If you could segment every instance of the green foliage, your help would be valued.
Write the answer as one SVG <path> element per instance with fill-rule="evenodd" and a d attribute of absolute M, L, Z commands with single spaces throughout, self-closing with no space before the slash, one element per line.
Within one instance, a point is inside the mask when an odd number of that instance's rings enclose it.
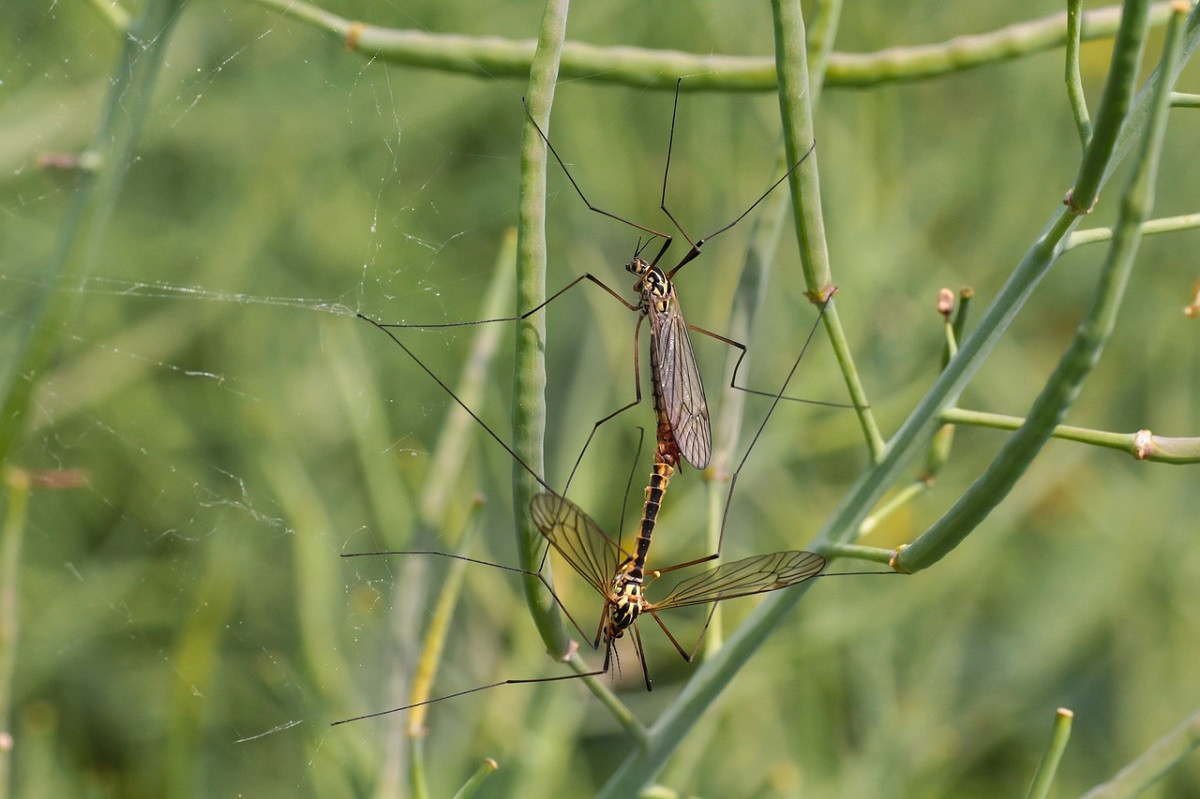
<path fill-rule="evenodd" d="M 1081 429 L 1049 442 L 978 522 L 936 542 L 938 561 L 913 577 L 818 579 L 794 613 L 790 594 L 722 607 L 727 646 L 698 666 L 682 664 L 651 622 L 643 625 L 655 690 L 647 694 L 631 649 L 609 687 L 632 714 L 618 718 L 576 681 L 497 688 L 429 707 L 422 739 L 406 741 L 405 714 L 331 727 L 329 722 L 404 704 L 448 565 L 434 557 L 339 559 L 339 553 L 390 548 L 459 551 L 496 563 L 516 566 L 511 457 L 473 422 L 457 420 L 447 394 L 355 310 L 384 321 L 449 322 L 486 317 L 485 294 L 507 276 L 518 213 L 527 64 L 504 40 L 486 69 L 453 34 L 529 42 L 543 24 L 541 8 L 499 2 L 329 5 L 342 18 L 403 29 L 437 58 L 351 52 L 302 6 L 147 3 L 132 18 L 170 20 L 162 52 L 84 4 L 0 5 L 6 104 L 0 108 L 0 295 L 8 458 L 0 594 L 0 723 L 15 745 L 0 757 L 0 796 L 451 795 L 467 783 L 482 796 L 592 796 L 613 777 L 709 796 L 1012 796 L 1026 791 L 1050 742 L 1056 707 L 1075 711 L 1055 781 L 1058 796 L 1081 794 L 1148 750 L 1112 796 L 1165 772 L 1158 796 L 1200 793 L 1191 728 L 1175 728 L 1200 705 L 1195 475 L 1183 440 L 1177 464 L 1135 460 L 1114 449 L 1139 429 L 1184 440 L 1200 429 L 1197 322 L 1182 314 L 1196 277 L 1193 221 L 1143 239 L 1113 329 L 1065 420 Z M 1074 117 L 1052 5 L 917 4 L 844 10 L 824 86 L 810 95 L 823 222 L 797 251 L 788 203 L 769 204 L 711 243 L 677 278 L 688 321 L 725 335 L 747 252 L 773 252 L 742 383 L 775 391 L 814 321 L 812 251 L 826 245 L 840 329 L 870 412 L 782 403 L 741 473 L 728 518 L 727 557 L 818 545 L 877 558 L 935 528 L 1016 435 L 1000 413 L 1024 418 L 1075 337 L 1121 247 L 1077 237 L 1005 328 L 980 326 L 988 308 L 1058 214 L 1080 168 L 1082 130 L 1126 156 L 1077 230 L 1116 226 L 1137 163 L 1159 166 L 1154 218 L 1197 212 L 1196 123 L 1186 108 L 1172 110 L 1161 157 L 1138 160 L 1148 112 L 1118 136 L 1101 107 L 1116 16 L 1085 18 L 1078 62 L 1091 123 Z M 779 109 L 772 14 L 765 4 L 580 4 L 571 15 L 547 132 L 593 204 L 661 230 L 670 224 L 657 209 L 675 77 L 714 54 L 749 58 L 684 80 L 668 190 L 670 209 L 694 237 L 724 225 L 782 173 L 785 147 L 802 149 L 804 103 Z M 546 309 L 546 480 L 561 487 L 595 420 L 631 399 L 632 314 L 592 287 L 578 288 Z M 563 675 L 529 617 L 518 575 L 468 563 L 432 696 L 509 678 Z M 932 414 L 886 482 L 890 512 L 845 505 L 875 465 L 861 415 L 890 440 L 939 378 L 947 339 L 936 293 L 968 285 L 975 295 L 960 343 L 995 332 L 994 347 L 946 417 Z M 402 332 L 410 345 L 507 442 L 514 441 L 514 328 L 505 325 Z M 587 271 L 625 293 L 636 231 L 588 211 L 552 162 L 546 199 L 545 284 L 551 292 Z M 570 489 L 572 499 L 615 533 L 623 502 L 638 507 L 646 457 L 633 464 L 639 426 L 652 427 L 648 402 L 602 427 Z M 658 567 L 707 554 L 702 532 L 724 511 L 725 484 L 689 470 L 672 480 L 651 559 Z M 806 355 L 789 394 L 847 403 L 846 362 L 836 360 L 828 327 Z M 720 388 L 724 346 L 695 336 L 716 424 L 733 407 Z M 586 631 L 595 623 L 596 597 L 558 562 L 555 585 Z M 1156 5 L 1136 80 L 1140 90 L 1163 54 L 1165 5 Z M 788 80 L 819 81 L 819 52 L 801 64 L 794 36 L 778 52 Z M 84 153 L 97 172 L 34 166 L 39 156 Z M 737 458 L 770 403 L 746 398 Z M 928 462 L 928 433 L 952 417 L 953 441 Z M 690 643 L 704 618 L 680 612 L 671 629 Z M 829 20 L 807 19 L 810 46 L 830 39 Z M 473 348 L 485 328 L 500 342 L 493 355 Z M 941 468 L 930 488 L 917 480 L 923 462 Z M 843 558 L 830 571 L 872 568 Z M 458 381 L 467 360 L 484 370 Z"/>

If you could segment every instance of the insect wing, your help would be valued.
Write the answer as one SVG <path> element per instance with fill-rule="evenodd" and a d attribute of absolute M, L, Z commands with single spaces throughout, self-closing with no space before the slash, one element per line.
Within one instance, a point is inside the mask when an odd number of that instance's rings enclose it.
<path fill-rule="evenodd" d="M 651 309 L 650 318 L 652 361 L 657 367 L 655 375 L 656 391 L 673 432 L 677 444 L 685 459 L 698 470 L 707 467 L 711 454 L 711 431 L 708 410 L 699 370 L 688 331 L 676 297 L 672 290 L 666 312 Z"/>
<path fill-rule="evenodd" d="M 781 551 L 727 563 L 697 575 L 684 579 L 674 586 L 664 599 L 651 603 L 655 610 L 702 604 L 776 590 L 798 584 L 814 577 L 824 569 L 827 561 L 822 555 L 805 551 Z"/>
<path fill-rule="evenodd" d="M 535 524 L 546 539 L 586 581 L 593 585 L 604 597 L 608 596 L 607 586 L 617 572 L 621 550 L 584 511 L 564 497 L 549 493 L 541 493 L 534 496 L 531 502 L 531 513 Z"/>

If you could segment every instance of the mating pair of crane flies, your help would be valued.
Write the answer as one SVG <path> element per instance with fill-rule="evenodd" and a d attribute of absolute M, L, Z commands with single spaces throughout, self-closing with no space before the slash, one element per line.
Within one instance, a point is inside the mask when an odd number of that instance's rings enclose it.
<path fill-rule="evenodd" d="M 530 510 L 534 523 L 547 542 L 600 595 L 604 603 L 596 633 L 590 644 L 595 651 L 604 645 L 604 660 L 599 670 L 548 677 L 509 679 L 479 686 L 427 700 L 339 720 L 334 725 L 378 717 L 506 685 L 551 682 L 608 674 L 616 654 L 616 642 L 629 631 L 648 691 L 652 686 L 637 621 L 644 613 L 651 616 L 683 658 L 691 663 L 708 629 L 707 619 L 692 649 L 684 648 L 658 615 L 665 610 L 702 605 L 792 587 L 820 575 L 827 562 L 820 554 L 799 550 L 778 551 L 726 563 L 676 581 L 659 600 L 651 600 L 642 589 L 659 581 L 663 575 L 717 559 L 737 478 L 796 371 L 817 326 L 811 332 L 730 479 L 717 554 L 651 571 L 647 580 L 645 564 L 658 502 L 648 489 L 639 535 L 633 553 L 607 534 L 581 508 L 551 489 L 546 482 L 387 327 L 365 316 L 365 320 L 380 328 L 546 490 L 532 498 Z M 343 557 L 428 554 L 469 561 L 539 578 L 581 636 L 589 638 L 541 573 L 447 553 L 433 552 L 387 551 L 347 554 Z"/>
<path fill-rule="evenodd" d="M 414 704 L 341 720 L 338 724 L 383 715 L 501 685 L 562 680 L 608 673 L 618 640 L 629 630 L 648 690 L 651 682 L 636 621 L 648 612 L 684 659 L 691 662 L 707 629 L 707 622 L 691 652 L 683 647 L 658 616 L 660 611 L 715 602 L 790 587 L 819 575 L 826 562 L 820 554 L 802 551 L 780 551 L 723 564 L 676 582 L 661 600 L 650 601 L 642 588 L 667 573 L 717 559 L 723 541 L 726 517 L 722 521 L 716 554 L 646 574 L 646 561 L 657 514 L 668 481 L 683 458 L 696 468 L 706 468 L 711 455 L 711 428 L 702 382 L 688 331 L 696 330 L 742 350 L 731 379 L 733 387 L 772 397 L 773 402 L 731 479 L 725 514 L 741 468 L 785 391 L 816 329 L 816 324 L 777 395 L 737 387 L 736 374 L 746 354 L 745 345 L 684 322 L 672 278 L 681 268 L 700 255 L 703 244 L 740 222 L 800 165 L 811 149 L 734 220 L 693 242 L 666 206 L 666 193 L 679 93 L 677 84 L 660 208 L 690 246 L 688 252 L 668 271 L 659 266 L 674 237 L 607 211 L 589 201 L 541 128 L 529 118 L 587 208 L 649 234 L 646 244 L 640 244 L 625 268 L 634 276 L 640 303 L 630 303 L 591 273 L 580 276 L 538 306 L 518 316 L 449 324 L 393 324 L 362 317 L 382 330 L 499 443 L 546 491 L 533 497 L 530 510 L 535 524 L 545 539 L 605 601 L 592 647 L 598 649 L 602 641 L 606 652 L 601 668 L 592 672 L 544 678 L 506 680 Z M 649 319 L 651 374 L 657 445 L 634 553 L 609 536 L 581 509 L 555 491 L 396 336 L 395 329 L 449 327 L 525 319 L 584 280 L 595 283 L 628 308 L 640 312 L 635 335 L 635 400 L 596 422 L 579 457 L 579 461 L 600 425 L 641 402 L 637 344 L 643 319 Z M 647 262 L 640 253 L 655 237 L 664 240 L 654 258 Z M 586 635 L 551 589 L 551 593 L 582 636 Z M 500 565 L 502 569 L 531 574 L 546 582 L 540 573 Z M 407 553 L 354 553 L 346 556 Z"/>

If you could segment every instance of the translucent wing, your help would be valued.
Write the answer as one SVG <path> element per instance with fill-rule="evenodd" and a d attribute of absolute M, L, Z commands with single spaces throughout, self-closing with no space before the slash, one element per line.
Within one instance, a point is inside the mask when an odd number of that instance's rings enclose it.
<path fill-rule="evenodd" d="M 690 338 L 676 295 L 672 288 L 666 310 L 662 313 L 651 307 L 649 311 L 652 377 L 661 411 L 666 414 L 678 446 L 685 459 L 699 470 L 707 467 L 711 454 L 711 432 L 708 411 L 699 370 Z"/>
<path fill-rule="evenodd" d="M 533 521 L 545 538 L 585 580 L 594 586 L 604 597 L 608 597 L 608 587 L 617 571 L 622 554 L 620 549 L 583 510 L 565 498 L 552 493 L 541 493 L 534 496 L 531 502 L 531 510 Z"/>
<path fill-rule="evenodd" d="M 653 610 L 702 604 L 780 589 L 801 583 L 819 574 L 826 565 L 826 559 L 818 554 L 805 551 L 781 551 L 724 564 L 705 572 L 682 580 L 673 587 L 664 599 L 651 603 Z"/>

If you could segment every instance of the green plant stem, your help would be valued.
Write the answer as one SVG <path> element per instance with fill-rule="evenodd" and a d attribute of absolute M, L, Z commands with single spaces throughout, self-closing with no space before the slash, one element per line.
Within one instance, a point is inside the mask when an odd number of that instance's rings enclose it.
<path fill-rule="evenodd" d="M 765 298 L 771 268 L 788 209 L 787 196 L 778 190 L 767 198 L 754 220 L 745 260 L 731 307 L 728 335 L 739 341 L 751 341 L 757 312 Z M 709 518 L 708 540 L 710 551 L 718 552 L 725 509 L 731 498 L 729 491 L 720 489 L 730 478 L 730 468 L 744 416 L 745 393 L 732 388 L 733 371 L 737 363 L 737 354 L 730 352 L 726 362 L 720 406 L 721 414 L 715 428 L 715 446 L 711 465 L 707 471 Z M 819 7 L 818 34 L 809 40 L 809 49 L 817 63 L 810 73 L 812 104 L 816 103 L 835 35 L 842 0 L 823 0 Z M 705 652 L 715 652 L 723 642 L 722 612 L 719 604 L 713 611 L 705 639 Z M 792 165 L 786 153 L 777 165 L 781 173 Z"/>
<path fill-rule="evenodd" d="M 872 532 L 881 522 L 897 510 L 910 502 L 917 496 L 928 490 L 929 483 L 921 479 L 916 479 L 898 491 L 887 500 L 879 505 L 870 515 L 862 520 L 857 537 L 865 536 Z M 831 550 L 823 547 L 820 552 L 828 557 Z"/>
<path fill-rule="evenodd" d="M 1200 214 L 1188 214 L 1151 220 L 1142 224 L 1140 229 L 1142 235 L 1148 235 L 1179 231 L 1200 227 Z M 1086 230 L 1073 232 L 1068 238 L 1064 250 L 1088 244 L 1103 242 L 1111 240 L 1113 233 L 1113 228 L 1090 228 Z"/>
<path fill-rule="evenodd" d="M 1158 780 L 1185 757 L 1200 747 L 1200 711 L 1196 711 L 1191 717 L 1157 741 L 1143 754 L 1125 767 L 1109 781 L 1094 788 L 1084 795 L 1083 799 L 1130 799 L 1139 795 Z"/>
<path fill-rule="evenodd" d="M 1024 424 L 1008 440 L 991 464 L 945 515 L 898 555 L 898 569 L 909 573 L 923 569 L 945 556 L 991 512 L 1006 496 L 1051 435 L 1079 393 L 1084 380 L 1091 373 L 1111 335 L 1141 238 L 1140 228 L 1153 203 L 1154 186 L 1169 107 L 1170 82 L 1160 80 L 1153 95 L 1153 110 L 1133 176 L 1122 197 L 1112 244 L 1102 271 L 1093 304 L 1079 325 L 1076 336 L 1032 406 Z M 1181 55 L 1181 21 L 1174 18 L 1168 27 L 1161 73 L 1172 74 Z M 1111 139 L 1104 126 L 1120 127 L 1122 120 L 1101 113 L 1093 142 Z M 1137 62 L 1115 51 L 1112 70 L 1136 74 Z M 1124 50 L 1141 53 L 1141 44 L 1135 41 L 1120 41 Z M 1128 30 L 1130 37 L 1145 30 L 1133 23 Z M 1098 173 L 1105 171 L 1103 162 L 1095 166 Z M 1123 82 L 1110 76 L 1109 85 Z"/>
<path fill-rule="evenodd" d="M 796 164 L 814 144 L 811 99 L 804 27 L 799 4 L 774 2 L 776 57 L 779 85 L 779 97 L 786 156 L 790 164 Z M 824 229 L 818 168 L 819 152 L 814 150 L 789 177 L 793 203 L 794 221 L 804 277 L 810 299 L 817 303 L 825 302 L 833 290 L 827 243 Z M 854 363 L 834 300 L 825 305 L 822 319 L 844 378 L 873 460 L 879 459 L 885 445 Z"/>
<path fill-rule="evenodd" d="M 412 799 L 429 799 L 430 793 L 426 765 L 424 738 L 419 736 L 409 736 L 406 744 L 409 769 L 408 787 Z M 398 796 L 403 794 L 395 789 L 397 787 L 387 781 L 381 781 L 375 795 L 381 799 L 390 796 Z M 391 789 L 391 793 L 385 792 Z"/>
<path fill-rule="evenodd" d="M 927 487 L 932 484 L 950 457 L 954 441 L 955 429 L 952 424 L 943 424 L 934 435 L 930 443 L 923 475 L 919 476 L 916 486 Z M 957 317 L 952 320 L 948 312 L 943 323 L 945 342 L 941 356 L 941 367 L 943 370 L 958 351 L 958 337 L 961 333 L 965 317 L 966 300 L 964 300 Z M 951 294 L 946 289 L 945 294 Z"/>
<path fill-rule="evenodd" d="M 1079 68 L 1079 51 L 1081 34 L 1082 0 L 1068 0 L 1065 70 L 1065 80 L 1068 98 L 1082 146 L 1087 147 L 1092 135 L 1092 126 L 1089 116 Z"/>
<path fill-rule="evenodd" d="M 1127 152 L 1132 150 L 1141 134 L 1148 124 L 1148 118 L 1154 108 L 1151 99 L 1163 77 L 1163 68 L 1161 63 L 1153 72 L 1137 95 L 1127 121 L 1120 131 L 1117 138 L 1117 152 Z M 1198 29 L 1200 29 L 1200 6 L 1193 6 L 1187 16 L 1182 53 L 1165 78 L 1168 84 L 1173 86 L 1183 68 L 1188 62 L 1198 44 Z M 1110 160 L 1104 172 L 1104 179 L 1107 180 L 1120 163 L 1120 158 Z M 1170 3 L 1167 10 L 1180 8 L 1179 3 Z"/>
<path fill-rule="evenodd" d="M 1096 125 L 1085 149 L 1079 171 L 1067 202 L 1072 211 L 1079 214 L 1090 213 L 1098 197 L 1100 185 L 1111 158 L 1134 96 L 1139 65 L 1142 57 L 1149 20 L 1150 0 L 1127 0 L 1114 45 L 1112 60 L 1098 112 Z"/>
<path fill-rule="evenodd" d="M 1171 103 L 1173 107 L 1194 108 L 1200 107 L 1200 94 L 1176 92 L 1172 92 L 1171 97 Z"/>
<path fill-rule="evenodd" d="M 646 729 L 630 710 L 607 686 L 604 681 L 595 677 L 588 677 L 583 680 L 593 694 L 613 715 L 615 719 L 625 730 L 633 742 L 639 746 L 644 746 L 648 739 Z M 583 674 L 594 669 L 575 654 L 565 662 L 578 673 Z"/>
<path fill-rule="evenodd" d="M 890 441 L 881 461 L 859 477 L 818 533 L 812 548 L 821 551 L 823 546 L 845 542 L 857 535 L 860 524 L 875 504 L 922 452 L 922 444 L 940 422 L 940 413 L 952 404 L 1010 325 L 1017 313 L 1060 254 L 1063 240 L 1077 222 L 1057 203 L 1046 225 L 981 318 L 975 330 L 961 341 L 959 352 Z M 701 665 L 670 707 L 650 729 L 648 745 L 624 762 L 605 789 L 606 796 L 623 796 L 617 789 L 649 783 L 695 722 L 747 660 L 804 597 L 809 583 L 768 595 L 727 640 L 724 647 Z M 1139 95 L 1127 130 L 1132 137 L 1145 129 L 1148 115 L 1140 113 L 1148 95 L 1145 90 Z M 1200 42 L 1194 13 L 1189 22 L 1185 53 L 1191 53 Z M 1129 138 L 1120 138 L 1114 158 L 1124 156 L 1131 146 Z M 1150 80 L 1151 88 L 1165 79 L 1161 73 Z"/>
<path fill-rule="evenodd" d="M 1051 740 L 1043 757 L 1027 794 L 1027 799 L 1045 799 L 1049 794 L 1056 772 L 1069 740 L 1074 712 L 1060 707 L 1056 712 Z"/>
<path fill-rule="evenodd" d="M 1126 452 L 1138 460 L 1177 464 L 1187 464 L 1200 462 L 1200 437 L 1170 437 L 1156 436 L 1145 430 L 1129 433 L 1117 433 L 1067 425 L 1056 425 L 1051 431 L 1051 437 L 1099 446 Z M 1018 430 L 1026 422 L 1025 418 L 1015 416 L 975 411 L 959 408 L 949 408 L 941 416 L 947 422 L 1004 430 Z"/>
<path fill-rule="evenodd" d="M 492 80 L 500 77 L 521 78 L 528 74 L 536 43 L 532 41 L 383 28 L 343 18 L 300 0 L 256 0 L 262 4 L 323 30 L 368 58 L 415 67 L 472 75 Z M 959 37 L 937 44 L 893 48 L 865 54 L 829 53 L 823 84 L 832 87 L 866 87 L 885 83 L 917 81 L 994 64 L 1063 46 L 1068 38 L 1066 14 L 1056 14 L 1041 19 L 1016 24 L 983 34 Z M 700 54 L 622 46 L 604 47 L 577 42 L 565 42 L 562 50 L 561 71 L 563 78 L 673 91 L 677 76 L 688 75 L 683 91 L 769 92 L 777 89 L 776 65 L 771 57 Z M 1081 38 L 1086 41 L 1110 37 L 1117 30 L 1122 9 L 1115 5 L 1083 13 Z M 1170 2 L 1155 3 L 1152 21 L 1160 25 L 1169 15 Z"/>
<path fill-rule="evenodd" d="M 974 297 L 974 290 L 969 287 L 965 287 L 959 290 L 957 307 L 952 326 L 952 332 L 954 343 L 954 351 L 951 355 L 957 354 L 958 348 L 958 342 L 962 340 L 968 314 Z"/>
<path fill-rule="evenodd" d="M 31 483 L 28 473 L 18 470 L 6 470 L 4 476 L 8 494 L 3 524 L 0 528 L 0 735 L 6 738 L 0 742 L 0 799 L 7 799 L 12 785 L 11 771 L 12 733 L 12 681 L 16 660 L 16 649 L 20 628 L 20 561 L 27 517 L 28 499 Z"/>
<path fill-rule="evenodd" d="M 830 543 L 822 547 L 819 553 L 832 560 L 838 558 L 850 558 L 886 564 L 890 564 L 891 560 L 894 555 L 894 550 L 852 544 Z"/>
<path fill-rule="evenodd" d="M 129 171 L 142 126 L 151 103 L 154 85 L 183 0 L 149 0 L 125 37 L 121 60 L 114 70 L 103 113 L 89 149 L 102 157 L 99 169 L 82 171 L 61 225 L 53 254 L 39 270 L 40 293 L 25 316 L 30 330 L 18 345 L 0 387 L 0 464 L 6 463 L 11 449 L 23 429 L 32 391 L 48 364 L 55 345 L 78 306 L 80 293 L 60 291 L 59 286 L 81 280 L 91 269 L 102 248 L 110 219 Z"/>
<path fill-rule="evenodd" d="M 543 140 L 528 118 L 523 127 L 520 157 L 520 187 L 517 250 L 517 310 L 541 306 L 546 300 L 545 280 L 547 257 L 545 227 L 547 154 Z M 545 315 L 536 314 L 517 323 L 514 395 L 514 450 L 535 473 L 544 474 L 544 444 L 546 413 L 545 390 Z M 528 110 L 543 132 L 549 135 L 549 121 L 565 33 L 569 3 L 565 0 L 547 0 L 530 72 L 526 99 Z M 545 541 L 533 523 L 529 510 L 532 498 L 541 488 L 520 464 L 513 463 L 513 484 L 515 523 L 521 567 L 532 573 L 540 568 Z M 530 574 L 523 579 L 530 612 L 549 653 L 559 658 L 569 651 L 570 642 L 555 604 L 540 581 Z"/>
<path fill-rule="evenodd" d="M 496 761 L 490 758 L 486 758 L 476 771 L 460 789 L 453 795 L 452 799 L 469 799 L 477 793 L 487 778 L 491 776 L 499 767 Z"/>

